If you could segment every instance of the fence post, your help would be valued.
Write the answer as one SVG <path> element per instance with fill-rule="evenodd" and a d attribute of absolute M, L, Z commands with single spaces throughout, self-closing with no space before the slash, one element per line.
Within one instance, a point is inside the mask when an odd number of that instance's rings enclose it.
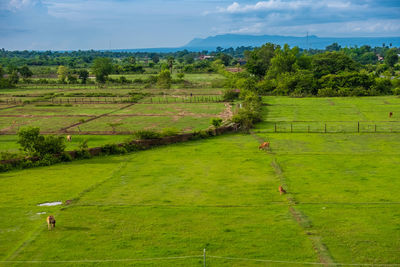
<path fill-rule="evenodd" d="M 204 247 L 203 254 L 203 266 L 206 267 L 206 250 Z"/>
<path fill-rule="evenodd" d="M 291 134 L 293 131 L 292 122 L 291 125 Z"/>
<path fill-rule="evenodd" d="M 360 122 L 358 120 L 358 126 L 357 124 L 358 130 L 357 130 L 359 134 L 360 130 Z"/>
<path fill-rule="evenodd" d="M 308 124 L 308 133 L 310 133 L 310 126 Z"/>
<path fill-rule="evenodd" d="M 376 124 L 375 125 L 375 134 L 377 130 Z"/>
<path fill-rule="evenodd" d="M 327 126 L 325 122 L 325 127 L 324 131 L 326 134 L 327 130 Z"/>
<path fill-rule="evenodd" d="M 277 130 L 277 124 L 275 122 L 274 128 L 274 132 L 278 131 Z"/>

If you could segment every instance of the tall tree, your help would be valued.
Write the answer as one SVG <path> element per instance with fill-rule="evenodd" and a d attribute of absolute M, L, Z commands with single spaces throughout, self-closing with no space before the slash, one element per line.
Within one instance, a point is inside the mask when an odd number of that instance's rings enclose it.
<path fill-rule="evenodd" d="M 20 68 L 19 71 L 19 72 L 23 78 L 26 78 L 24 79 L 31 77 L 33 74 L 34 73 L 30 70 L 28 66 L 24 66 Z"/>
<path fill-rule="evenodd" d="M 96 77 L 96 80 L 100 83 L 105 83 L 106 80 L 108 75 L 111 74 L 113 67 L 111 61 L 111 59 L 107 58 L 96 58 L 93 65 L 92 70 Z"/>
<path fill-rule="evenodd" d="M 252 51 L 245 51 L 245 56 L 247 61 L 246 65 L 247 71 L 261 78 L 266 74 L 266 72 L 270 66 L 271 60 L 274 56 L 274 52 L 277 47 L 277 46 L 271 43 L 267 43 L 262 46 L 263 47 L 257 48 L 256 48 Z"/>
<path fill-rule="evenodd" d="M 394 66 L 398 61 L 399 57 L 396 48 L 392 48 L 388 50 L 385 56 L 384 62 L 390 67 L 394 67 Z"/>
<path fill-rule="evenodd" d="M 60 65 L 58 68 L 57 72 L 59 80 L 63 83 L 65 83 L 69 72 L 68 68 L 66 66 Z"/>
<path fill-rule="evenodd" d="M 82 82 L 82 84 L 86 84 L 86 82 L 89 76 L 89 72 L 85 69 L 81 70 L 78 73 L 79 80 L 80 78 Z"/>

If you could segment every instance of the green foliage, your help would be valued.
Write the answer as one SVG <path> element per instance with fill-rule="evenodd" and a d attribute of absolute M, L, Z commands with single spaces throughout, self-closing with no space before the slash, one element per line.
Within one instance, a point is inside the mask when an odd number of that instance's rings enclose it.
<path fill-rule="evenodd" d="M 29 67 L 25 65 L 26 66 L 21 67 L 19 70 L 19 72 L 24 79 L 25 77 L 25 79 L 30 77 L 34 74 L 33 73 L 29 68 Z"/>
<path fill-rule="evenodd" d="M 134 132 L 133 136 L 137 139 L 141 140 L 144 139 L 157 139 L 162 137 L 160 133 L 155 131 L 149 130 L 140 130 L 135 132 Z"/>
<path fill-rule="evenodd" d="M 292 48 L 294 49 L 290 49 L 288 45 L 286 44 L 282 51 L 279 46 L 276 48 L 274 52 L 274 56 L 271 60 L 271 64 L 269 69 L 268 70 L 266 77 L 270 79 L 272 78 L 276 78 L 278 74 L 285 73 L 289 73 L 294 72 L 298 68 L 296 63 L 299 52 L 299 48 L 297 47 Z"/>
<path fill-rule="evenodd" d="M 384 59 L 385 63 L 386 64 L 390 67 L 394 67 L 394 65 L 398 62 L 399 58 L 397 49 L 396 48 L 392 48 L 387 51 Z"/>
<path fill-rule="evenodd" d="M 96 81 L 100 83 L 105 83 L 107 79 L 108 75 L 112 73 L 113 68 L 112 64 L 111 59 L 107 58 L 96 58 L 94 61 L 92 68 L 92 72 L 94 73 L 96 77 Z"/>
<path fill-rule="evenodd" d="M 67 82 L 66 81 L 67 75 L 68 77 L 69 69 L 67 67 L 60 65 L 57 70 L 58 79 L 63 83 Z"/>
<path fill-rule="evenodd" d="M 66 147 L 64 138 L 60 136 L 56 136 L 48 135 L 46 136 L 40 135 L 40 129 L 37 127 L 30 127 L 21 129 L 18 133 L 18 143 L 21 146 L 22 150 L 33 156 L 38 156 L 42 158 L 48 154 L 53 155 L 62 153 Z"/>
<path fill-rule="evenodd" d="M 82 84 L 86 84 L 87 80 L 89 76 L 89 72 L 85 69 L 81 69 L 83 70 L 79 70 L 78 75 L 79 79 L 81 79 Z"/>
<path fill-rule="evenodd" d="M 358 65 L 355 61 L 345 54 L 341 52 L 327 52 L 313 56 L 312 62 L 312 66 L 315 77 L 318 79 L 325 75 L 332 74 L 337 74 L 344 71 L 355 71 L 359 69 Z"/>
<path fill-rule="evenodd" d="M 116 144 L 107 144 L 103 146 L 101 150 L 102 153 L 107 155 L 120 154 L 126 154 L 127 152 L 127 150 L 122 146 L 120 146 Z"/>
<path fill-rule="evenodd" d="M 237 99 L 238 99 L 239 95 L 239 90 L 235 89 L 226 89 L 224 90 L 223 99 L 225 101 L 233 101 Z"/>
<path fill-rule="evenodd" d="M 169 89 L 171 86 L 172 81 L 171 72 L 168 70 L 166 69 L 161 71 L 157 78 L 157 84 L 160 88 L 164 88 Z"/>
<path fill-rule="evenodd" d="M 210 122 L 211 124 L 212 125 L 216 128 L 220 126 L 221 126 L 222 122 L 222 119 L 220 118 L 211 118 Z"/>
<path fill-rule="evenodd" d="M 10 83 L 13 85 L 17 84 L 19 81 L 19 75 L 17 70 L 13 70 L 11 74 L 10 73 L 8 80 L 9 78 Z"/>
<path fill-rule="evenodd" d="M 270 66 L 271 60 L 274 56 L 275 54 L 275 50 L 280 46 L 277 46 L 271 43 L 267 43 L 260 47 L 261 48 L 256 48 L 252 51 L 247 51 L 245 52 L 246 60 L 247 60 L 246 67 L 248 72 L 255 75 L 260 78 L 262 78 L 266 73 Z"/>
<path fill-rule="evenodd" d="M 170 127 L 171 128 L 163 128 L 160 133 L 160 134 L 162 137 L 175 136 L 179 134 L 181 132 L 178 129 Z"/>
<path fill-rule="evenodd" d="M 247 131 L 254 126 L 254 124 L 261 121 L 262 117 L 261 113 L 262 105 L 260 98 L 256 92 L 247 90 L 242 90 L 239 97 L 243 100 L 242 107 L 232 118 L 232 122 L 239 124 L 241 128 L 245 131 Z"/>

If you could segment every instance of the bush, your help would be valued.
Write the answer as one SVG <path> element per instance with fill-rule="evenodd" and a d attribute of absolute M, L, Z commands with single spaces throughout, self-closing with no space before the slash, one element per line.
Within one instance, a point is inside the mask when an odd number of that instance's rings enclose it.
<path fill-rule="evenodd" d="M 60 156 L 60 160 L 64 162 L 71 162 L 73 159 L 71 155 L 69 155 L 71 154 L 67 152 L 63 152 Z"/>
<path fill-rule="evenodd" d="M 37 127 L 29 127 L 21 129 L 18 133 L 18 139 L 17 143 L 21 145 L 22 149 L 23 150 L 28 153 L 32 156 L 38 156 L 42 158 L 48 154 L 60 154 L 64 151 L 66 146 L 64 138 L 60 136 L 54 136 L 50 135 L 46 136 L 40 135 L 40 129 Z"/>
<path fill-rule="evenodd" d="M 155 131 L 149 130 L 141 130 L 134 132 L 133 136 L 140 140 L 145 139 L 158 139 L 162 137 L 161 134 Z"/>
<path fill-rule="evenodd" d="M 222 124 L 222 119 L 220 118 L 211 118 L 211 119 L 210 121 L 213 126 L 217 128 L 218 127 Z"/>
<path fill-rule="evenodd" d="M 206 131 L 201 131 L 202 130 L 198 131 L 194 131 L 192 137 L 189 139 L 193 140 L 204 139 L 210 137 L 210 132 Z"/>
<path fill-rule="evenodd" d="M 178 129 L 174 128 L 166 128 L 162 129 L 161 133 L 160 133 L 162 137 L 174 136 L 178 135 L 180 131 Z"/>
<path fill-rule="evenodd" d="M 116 144 L 107 144 L 102 147 L 101 152 L 107 155 L 119 154 L 123 154 L 127 153 L 127 150 L 123 147 L 121 147 Z"/>

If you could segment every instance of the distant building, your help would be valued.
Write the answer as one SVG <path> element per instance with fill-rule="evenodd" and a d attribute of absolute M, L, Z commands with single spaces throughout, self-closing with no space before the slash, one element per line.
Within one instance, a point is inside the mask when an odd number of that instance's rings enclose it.
<path fill-rule="evenodd" d="M 214 58 L 214 56 L 206 55 L 201 55 L 197 58 L 200 60 L 209 60 Z"/>
<path fill-rule="evenodd" d="M 379 55 L 381 54 L 376 54 L 376 55 L 378 59 L 378 61 L 382 61 L 385 59 L 381 56 Z"/>

